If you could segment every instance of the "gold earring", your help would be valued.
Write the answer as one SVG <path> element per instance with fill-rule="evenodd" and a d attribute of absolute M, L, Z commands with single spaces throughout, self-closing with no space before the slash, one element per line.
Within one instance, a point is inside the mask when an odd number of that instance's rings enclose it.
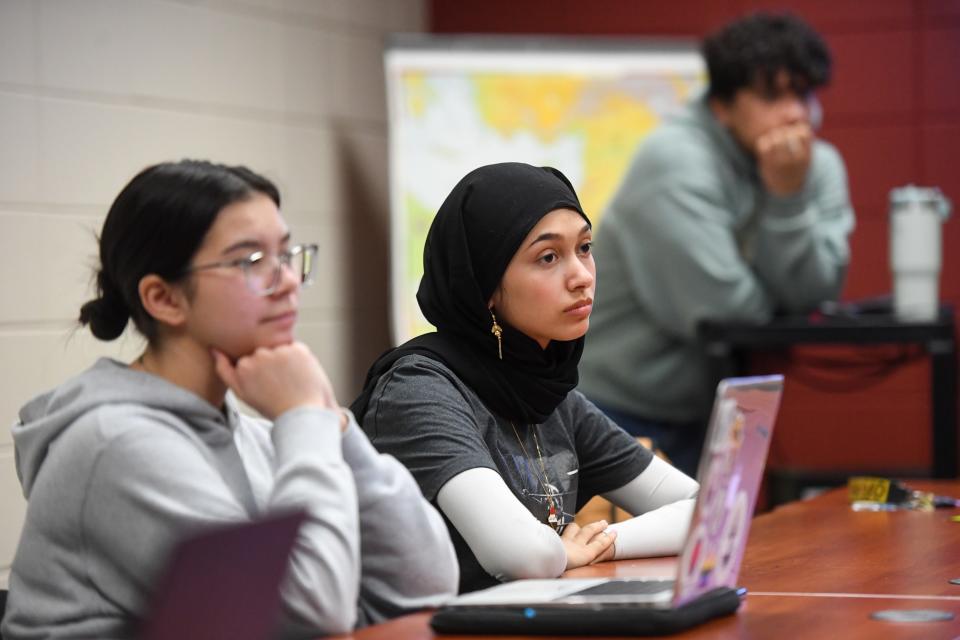
<path fill-rule="evenodd" d="M 492 309 L 490 309 L 490 313 L 492 318 L 492 322 L 491 333 L 496 336 L 498 344 L 498 351 L 499 359 L 502 360 L 502 327 L 498 324 Z"/>

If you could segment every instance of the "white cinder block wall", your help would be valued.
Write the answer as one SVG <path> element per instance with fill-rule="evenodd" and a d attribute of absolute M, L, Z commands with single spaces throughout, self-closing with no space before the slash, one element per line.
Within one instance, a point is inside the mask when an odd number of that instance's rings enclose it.
<path fill-rule="evenodd" d="M 283 191 L 283 212 L 297 239 L 318 241 L 321 248 L 317 283 L 304 294 L 299 334 L 321 358 L 344 405 L 352 400 L 372 359 L 387 346 L 387 147 L 382 60 L 384 37 L 392 31 L 422 31 L 425 19 L 424 0 L 0 0 L 0 271 L 3 289 L 0 298 L 0 559 L 0 585 L 4 587 L 25 512 L 8 428 L 24 401 L 86 367 L 101 353 L 131 359 L 141 346 L 135 335 L 102 345 L 74 325 L 80 305 L 90 296 L 90 280 L 96 253 L 95 235 L 114 196 L 136 172 L 151 163 L 188 157 L 245 164 L 275 180 Z"/>

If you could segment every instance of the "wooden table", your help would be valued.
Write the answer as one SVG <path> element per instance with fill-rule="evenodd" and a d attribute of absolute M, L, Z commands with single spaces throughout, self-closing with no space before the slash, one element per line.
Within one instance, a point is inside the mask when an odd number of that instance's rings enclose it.
<path fill-rule="evenodd" d="M 943 509 L 932 512 L 852 512 L 846 501 L 845 491 L 838 490 L 812 500 L 786 505 L 754 519 L 739 582 L 750 591 L 737 614 L 718 619 L 673 638 L 694 639 L 842 638 L 848 640 L 960 638 L 960 586 L 949 584 L 951 578 L 960 578 L 960 523 L 950 522 L 950 516 L 960 514 L 960 509 Z M 363 629 L 348 637 L 360 640 L 429 639 L 434 637 L 475 639 L 479 636 L 435 636 L 428 626 L 429 613 L 420 613 Z M 566 572 L 567 577 L 673 575 L 674 558 L 611 562 Z M 868 615 L 880 609 L 943 609 L 957 616 L 950 622 L 896 623 L 872 620 Z M 909 486 L 960 497 L 960 481 L 915 481 Z"/>

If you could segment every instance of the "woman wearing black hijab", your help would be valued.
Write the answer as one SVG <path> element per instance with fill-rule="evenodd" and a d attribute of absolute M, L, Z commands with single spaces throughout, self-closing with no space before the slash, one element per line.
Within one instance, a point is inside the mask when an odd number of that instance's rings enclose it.
<path fill-rule="evenodd" d="M 475 169 L 460 181 L 445 200 L 431 226 L 424 251 L 424 273 L 417 296 L 420 307 L 437 331 L 414 339 L 380 357 L 369 372 L 363 392 L 351 408 L 377 448 L 398 458 L 412 471 L 426 497 L 437 504 L 446 519 L 461 563 L 461 591 L 470 591 L 515 578 L 556 577 L 565 570 L 604 559 L 673 554 L 680 549 L 689 521 L 697 483 L 644 449 L 576 391 L 578 365 L 591 312 L 595 281 L 590 224 L 568 179 L 556 169 L 504 162 Z M 608 527 L 604 520 L 580 528 L 571 520 L 585 501 L 600 493 L 639 517 Z"/>

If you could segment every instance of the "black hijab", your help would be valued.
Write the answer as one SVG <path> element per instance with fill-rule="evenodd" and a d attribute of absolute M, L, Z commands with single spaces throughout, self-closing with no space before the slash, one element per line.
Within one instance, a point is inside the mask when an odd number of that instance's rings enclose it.
<path fill-rule="evenodd" d="M 416 297 L 426 318 L 438 331 L 420 336 L 382 355 L 369 370 L 363 391 L 351 408 L 358 420 L 362 420 L 377 381 L 399 358 L 416 353 L 443 363 L 471 388 L 492 411 L 508 420 L 524 423 L 542 423 L 578 383 L 577 367 L 583 350 L 584 337 L 571 341 L 551 341 L 545 350 L 536 341 L 497 318 L 503 330 L 502 339 L 503 360 L 499 359 L 488 303 L 514 254 L 533 227 L 548 213 L 563 208 L 575 210 L 589 222 L 569 181 L 558 169 L 514 163 L 503 163 L 480 167 L 466 175 L 445 199 L 430 227 L 424 250 L 424 274 Z"/>

